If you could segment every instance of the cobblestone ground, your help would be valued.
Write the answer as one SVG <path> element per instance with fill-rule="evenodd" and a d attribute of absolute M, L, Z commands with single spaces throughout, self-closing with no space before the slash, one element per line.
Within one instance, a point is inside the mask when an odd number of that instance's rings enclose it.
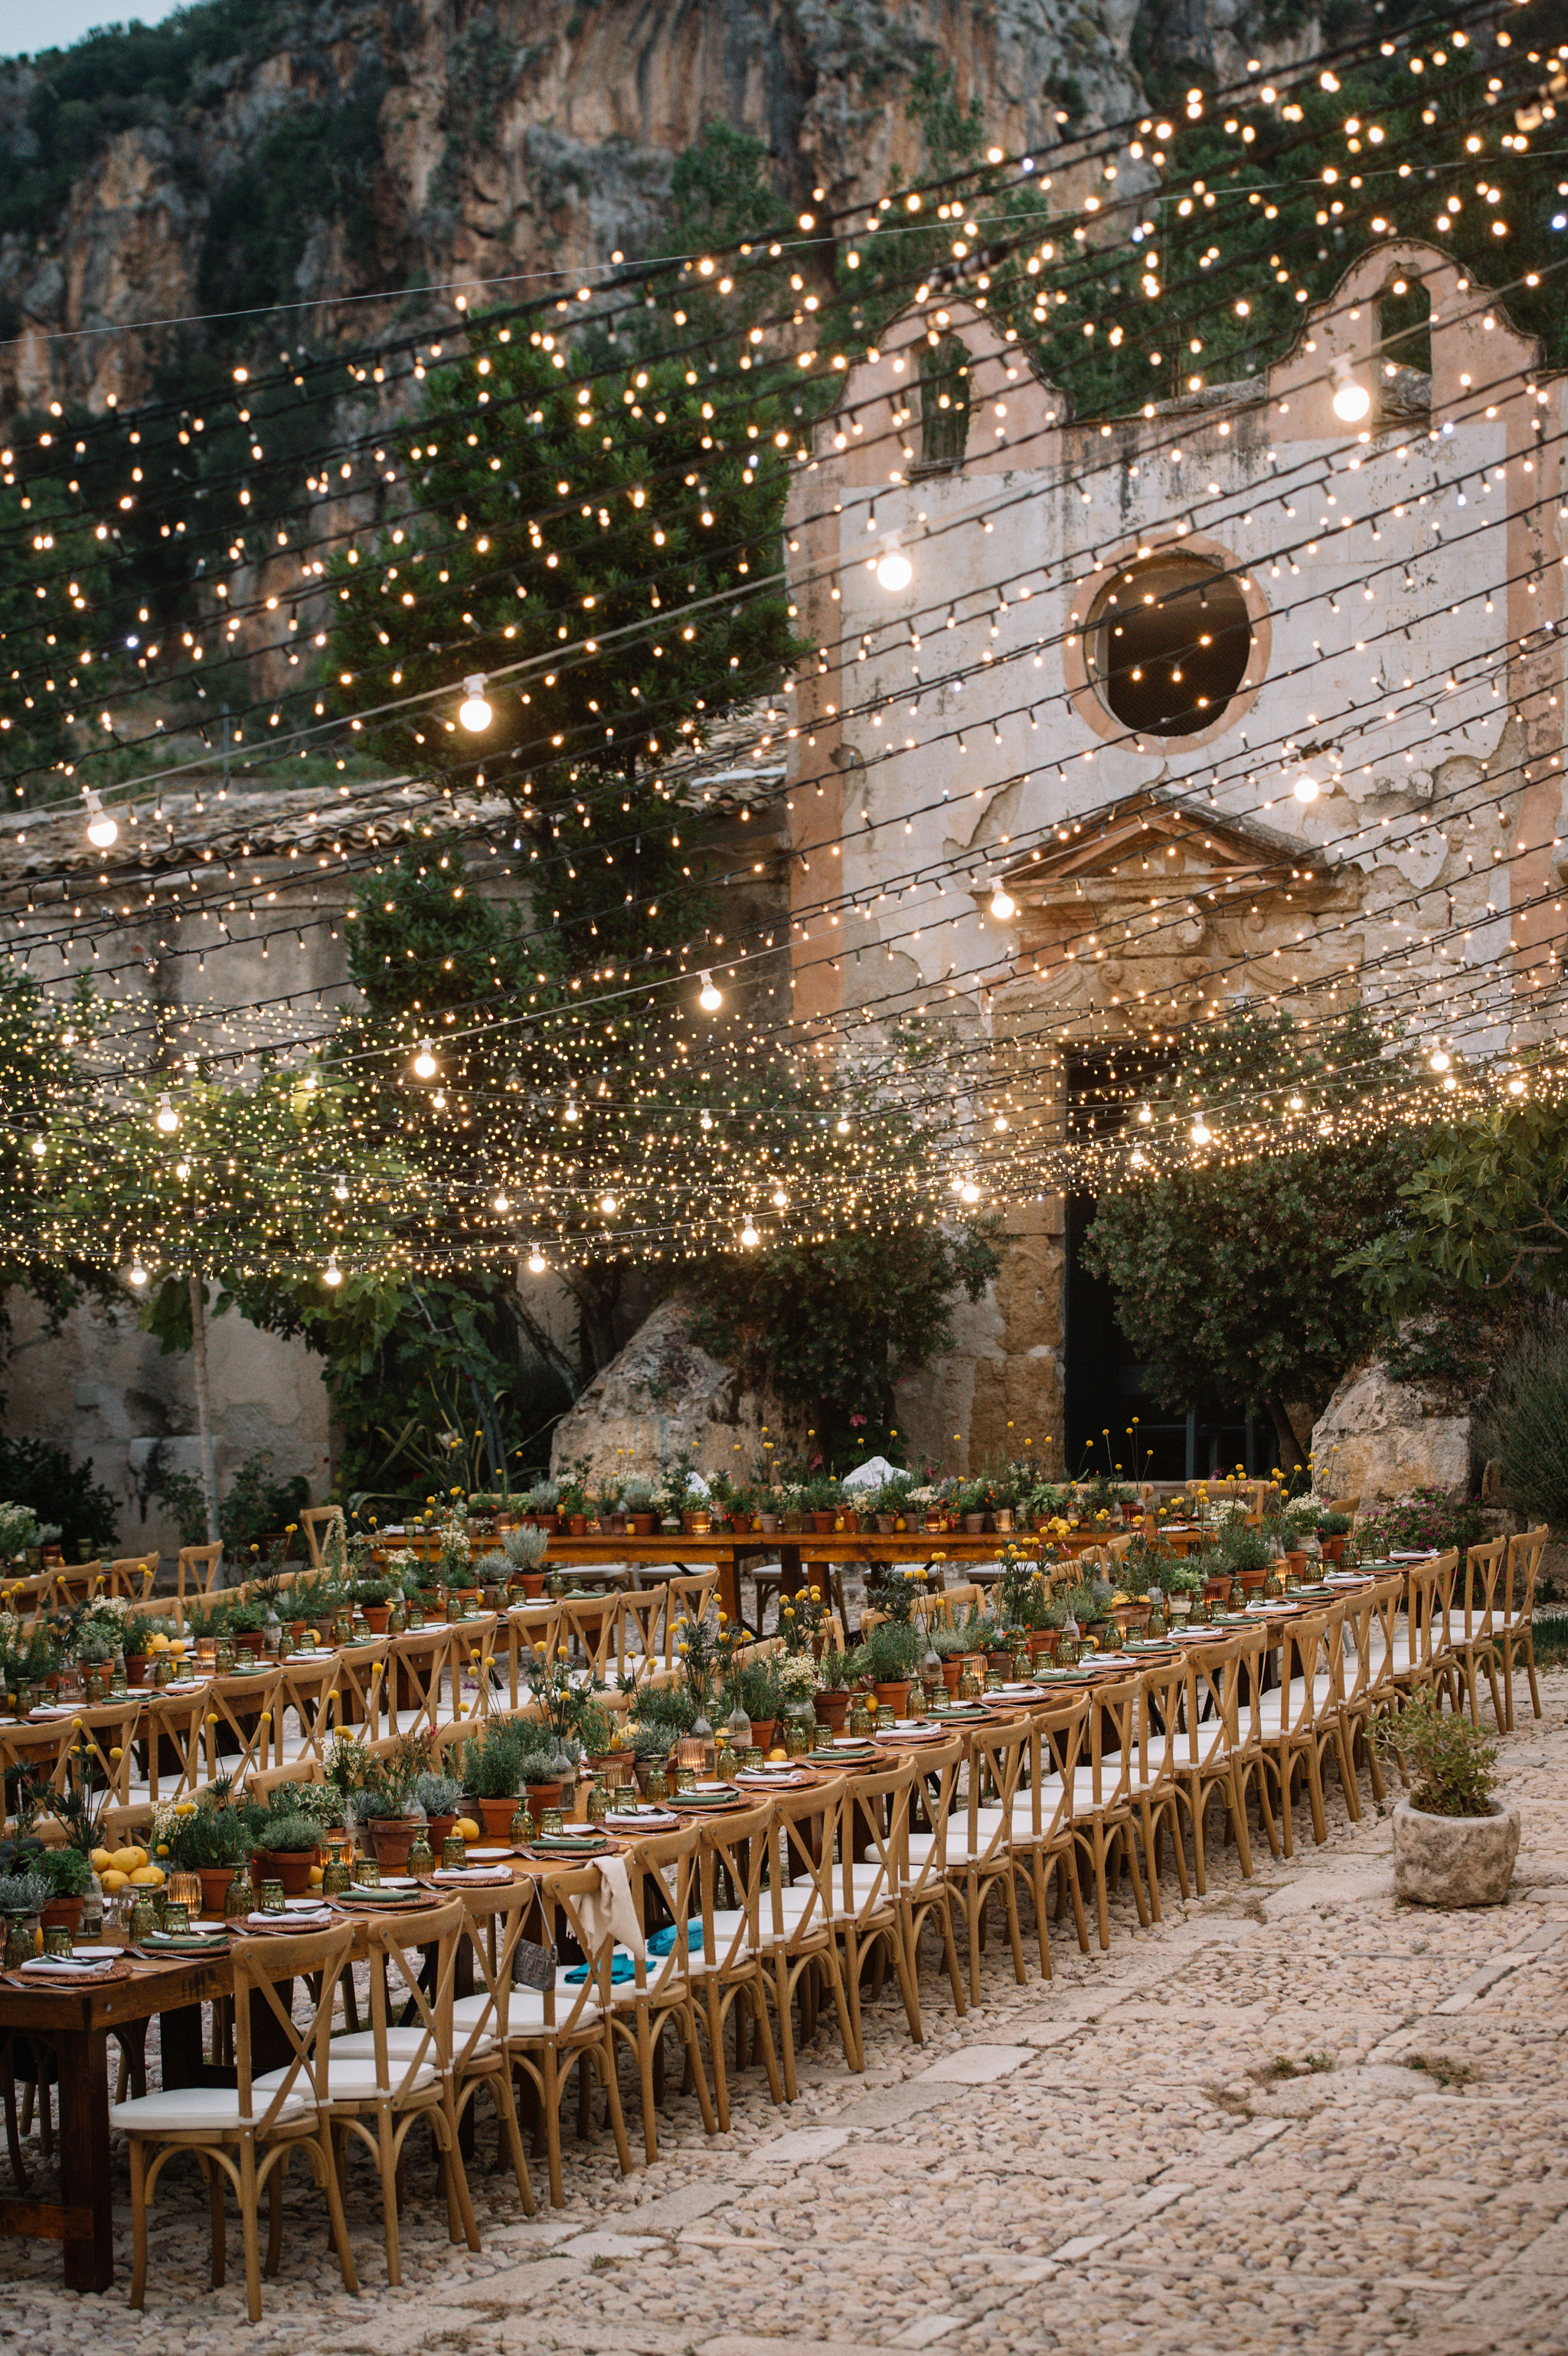
<path fill-rule="evenodd" d="M 672 2071 L 657 2164 L 622 2182 L 603 2136 L 566 2139 L 567 2208 L 541 2214 L 523 2222 L 484 2124 L 473 2177 L 484 2252 L 451 2247 L 421 2144 L 411 2158 L 401 2290 L 385 2289 L 374 2180 L 356 2165 L 348 2214 L 366 2296 L 344 2297 L 313 2194 L 291 2179 L 283 2265 L 258 2329 L 246 2327 L 232 2225 L 229 2285 L 208 2288 L 205 2201 L 195 2176 L 170 2169 L 155 2222 L 146 2313 L 125 2306 L 130 2234 L 123 2160 L 115 2165 L 118 2286 L 84 2302 L 61 2291 L 50 2244 L 0 2241 L 0 2337 L 40 2356 L 81 2349 L 385 2356 L 538 2348 L 667 2356 L 920 2349 L 1349 2351 L 1372 2356 L 1418 2341 L 1433 2356 L 1568 2349 L 1568 1673 L 1543 1679 L 1545 1715 L 1504 1740 L 1505 1794 L 1522 1805 L 1525 1838 L 1507 1907 L 1450 1917 L 1395 1907 L 1387 1820 L 1350 1826 L 1336 1793 L 1326 1846 L 1260 1869 L 1249 1885 L 1221 1858 L 1206 1900 L 1182 1904 L 1168 1874 L 1163 1924 L 1139 1933 L 1128 1899 L 1117 1905 L 1111 1952 L 1083 1957 L 1060 1925 L 1054 1980 L 1019 1987 L 996 1939 L 987 1951 L 985 2003 L 958 2023 L 926 1958 L 924 2048 L 911 2044 L 891 1985 L 868 2010 L 868 2072 L 851 2077 L 825 2032 L 803 2059 L 799 2100 L 775 2112 L 757 2072 L 739 2082 L 733 2135 L 709 2142 Z"/>

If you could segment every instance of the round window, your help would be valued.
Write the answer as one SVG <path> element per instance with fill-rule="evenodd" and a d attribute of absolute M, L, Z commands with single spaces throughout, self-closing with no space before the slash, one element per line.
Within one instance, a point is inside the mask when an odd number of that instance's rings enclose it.
<path fill-rule="evenodd" d="M 1179 737 L 1211 727 L 1245 678 L 1253 644 L 1253 627 L 1243 592 L 1233 577 L 1202 558 L 1170 552 L 1152 556 L 1119 571 L 1100 592 L 1087 618 L 1083 641 L 1090 675 L 1106 706 L 1124 725 L 1141 734 Z"/>

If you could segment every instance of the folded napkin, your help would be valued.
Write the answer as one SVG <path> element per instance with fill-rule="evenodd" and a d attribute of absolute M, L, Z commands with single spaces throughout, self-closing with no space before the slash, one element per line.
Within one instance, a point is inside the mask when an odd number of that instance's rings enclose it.
<path fill-rule="evenodd" d="M 650 1935 L 645 1942 L 647 1958 L 661 1960 L 673 1954 L 677 1942 L 677 1931 L 673 1924 Z M 631 1953 L 617 1944 L 612 1954 L 611 1978 L 613 1985 L 624 1985 L 635 1979 L 635 1960 Z M 700 1952 L 704 1944 L 701 1921 L 691 1921 L 687 1925 L 688 1951 Z M 568 1969 L 564 1976 L 571 1985 L 581 1985 L 588 1976 L 588 1966 L 584 1965 Z"/>
<path fill-rule="evenodd" d="M 252 1932 L 278 1933 L 301 1933 L 332 1927 L 334 1919 L 329 1911 L 324 1908 L 319 1912 L 282 1914 L 253 1912 L 244 1917 L 247 1929 Z"/>
<path fill-rule="evenodd" d="M 604 1820 L 606 1826 L 615 1830 L 634 1833 L 638 1832 L 677 1829 L 679 1824 L 679 1817 L 672 1812 L 656 1808 L 639 1810 L 634 1815 L 614 1811 L 609 1812 Z"/>
<path fill-rule="evenodd" d="M 59 1956 L 41 1956 L 30 1959 L 18 1967 L 22 1975 L 67 1978 L 97 1976 L 109 1967 L 103 1959 L 81 1959 Z"/>
<path fill-rule="evenodd" d="M 611 1856 L 595 1860 L 599 1883 L 598 1893 L 588 1892 L 578 1903 L 579 1918 L 594 1945 L 611 1937 L 628 1950 L 633 1958 L 645 1959 L 646 1951 L 642 1929 L 632 1897 L 627 1865 L 622 1857 Z"/>
<path fill-rule="evenodd" d="M 513 1878 L 508 1869 L 504 1866 L 480 1866 L 462 1869 L 437 1869 L 431 1878 L 436 1882 L 443 1884 L 470 1885 L 494 1885 L 510 1882 Z"/>

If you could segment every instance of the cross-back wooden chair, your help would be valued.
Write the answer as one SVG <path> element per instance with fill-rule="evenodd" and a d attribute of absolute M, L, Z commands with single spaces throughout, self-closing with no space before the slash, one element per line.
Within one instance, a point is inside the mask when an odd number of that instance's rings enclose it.
<path fill-rule="evenodd" d="M 1529 1684 L 1533 1712 L 1539 1719 L 1541 1709 L 1533 1654 L 1533 1605 L 1541 1560 L 1550 1532 L 1544 1524 L 1510 1538 L 1500 1609 L 1496 1629 L 1496 1642 L 1502 1664 L 1506 1730 L 1514 1729 L 1513 1682 L 1516 1664 L 1522 1665 Z"/>
<path fill-rule="evenodd" d="M 1416 1693 L 1433 1688 L 1445 1666 L 1443 1634 L 1446 1615 L 1445 1597 L 1457 1572 L 1458 1552 L 1455 1549 L 1408 1568 L 1405 1577 L 1403 1621 L 1396 1634 L 1392 1660 L 1392 1683 L 1402 1707 Z"/>
<path fill-rule="evenodd" d="M 968 1582 L 916 1598 L 911 1615 L 927 1625 L 939 1624 L 951 1628 L 956 1627 L 971 1607 L 984 1602 L 985 1590 L 977 1582 Z"/>
<path fill-rule="evenodd" d="M 149 1597 L 159 1569 L 160 1557 L 155 1551 L 144 1555 L 112 1559 L 108 1566 L 103 1591 L 111 1598 L 141 1601 Z"/>
<path fill-rule="evenodd" d="M 762 2052 L 770 2092 L 775 2104 L 784 2099 L 768 2014 L 766 1974 L 761 1931 L 762 1889 L 767 1865 L 773 1815 L 770 1800 L 699 1824 L 699 1887 L 703 1942 L 700 1954 L 693 1954 L 689 1966 L 699 1986 L 699 2021 L 708 2029 L 715 2106 L 720 2132 L 730 2132 L 730 2102 L 724 2047 L 725 2025 L 735 2016 L 736 2069 L 744 2067 L 746 2029 Z"/>
<path fill-rule="evenodd" d="M 1246 1805 L 1248 1770 L 1241 1731 L 1240 1701 L 1244 1675 L 1260 1677 L 1267 1632 L 1261 1627 L 1237 1633 L 1221 1641 L 1185 1645 L 1180 1666 L 1185 1687 L 1172 1765 L 1174 1796 L 1178 1812 L 1184 1810 L 1192 1842 L 1194 1883 L 1200 1895 L 1206 1894 L 1207 1813 L 1216 1794 L 1222 1799 L 1244 1878 L 1252 1878 L 1253 1869 Z"/>
<path fill-rule="evenodd" d="M 844 1981 L 855 2045 L 854 2069 L 865 2070 L 860 1982 L 865 1957 L 878 1948 L 892 1961 L 912 2038 L 921 2036 L 921 2018 L 909 1960 L 901 1901 L 909 1872 L 910 1802 L 917 1770 L 913 1759 L 906 1758 L 869 1774 L 858 1774 L 847 1783 L 844 1833 L 835 1879 L 834 1928 L 844 1947 Z"/>
<path fill-rule="evenodd" d="M 808 2041 L 815 2032 L 818 1995 L 824 1980 L 831 1991 L 842 2051 L 848 2065 L 856 2049 L 833 1921 L 835 1858 L 841 1838 L 848 1838 L 846 1803 L 848 1780 L 840 1776 L 805 1790 L 783 1791 L 773 1796 L 776 1845 L 772 1847 L 767 1893 L 761 1926 L 772 1969 L 785 2099 L 794 2102 L 796 2093 L 795 2003 L 800 2001 L 803 2039 Z"/>
<path fill-rule="evenodd" d="M 301 1757 L 264 1769 L 254 1770 L 247 1778 L 244 1786 L 246 1797 L 266 1806 L 280 1789 L 291 1785 L 321 1784 L 325 1779 L 321 1759 Z"/>
<path fill-rule="evenodd" d="M 959 2018 L 968 2009 L 954 1935 L 952 1898 L 946 1881 L 947 1835 L 966 1752 L 963 1735 L 958 1733 L 944 1744 L 922 1746 L 917 1763 L 918 1772 L 911 1791 L 903 1880 L 899 1895 L 899 1911 L 915 2008 L 915 2042 L 924 2042 L 919 1993 L 919 1957 L 921 1939 L 927 1922 L 935 1922 L 941 1939 L 943 1957 Z"/>
<path fill-rule="evenodd" d="M 485 1613 L 451 1624 L 452 1644 L 445 1688 L 451 1718 L 483 1719 L 488 1716 L 493 1697 L 491 1681 L 499 1614 Z"/>
<path fill-rule="evenodd" d="M 91 1600 L 103 1592 L 107 1571 L 102 1560 L 95 1559 L 86 1563 L 71 1566 L 59 1565 L 53 1570 L 48 1600 L 49 1607 L 58 1610 Z"/>
<path fill-rule="evenodd" d="M 1159 1891 L 1160 1835 L 1167 1828 L 1170 1834 L 1179 1889 L 1184 1901 L 1189 1894 L 1183 1835 L 1177 1794 L 1177 1758 L 1180 1722 L 1186 1697 L 1186 1666 L 1180 1657 L 1171 1662 L 1152 1664 L 1143 1671 L 1136 1718 L 1137 1751 L 1130 1796 L 1141 1832 L 1150 1907 L 1155 1922 L 1162 1919 Z"/>
<path fill-rule="evenodd" d="M 531 1672 L 536 1659 L 547 1661 L 555 1655 L 562 1608 L 554 1601 L 537 1601 L 511 1608 L 506 1615 L 507 1662 L 505 1684 L 509 1708 L 515 1711 L 527 1701 L 531 1691 Z"/>
<path fill-rule="evenodd" d="M 368 1922 L 371 2028 L 333 2040 L 331 2082 L 323 2104 L 341 2183 L 347 2138 L 354 2136 L 367 2148 L 379 2169 L 389 2284 L 401 2283 L 398 2182 L 406 2142 L 416 2121 L 424 2121 L 434 2137 L 447 2208 L 449 2238 L 476 2251 L 481 2245 L 459 2143 L 455 2108 L 453 2008 L 457 1965 L 468 1919 L 459 1895 L 446 1904 L 414 1915 L 372 1916 Z M 425 1953 L 434 1946 L 433 1966 Z"/>
<path fill-rule="evenodd" d="M 135 1737 L 141 1716 L 141 1701 L 133 1699 L 79 1706 L 67 1717 L 37 1723 L 0 1723 L 0 1775 L 27 1775 L 47 1806 L 71 1792 L 102 1794 L 106 1805 L 118 1812 L 127 1810 L 134 1802 Z"/>
<path fill-rule="evenodd" d="M 243 1783 L 252 1770 L 272 1764 L 272 1734 L 282 1682 L 281 1668 L 275 1665 L 245 1674 L 237 1673 L 213 1676 L 207 1684 L 204 1700 L 206 1780 L 209 1782 L 222 1772 Z"/>
<path fill-rule="evenodd" d="M 325 1561 L 323 1541 L 334 1523 L 343 1526 L 345 1519 L 342 1505 L 325 1505 L 304 1507 L 299 1514 L 299 1526 L 305 1538 L 312 1567 L 320 1570 Z"/>
<path fill-rule="evenodd" d="M 302 1767 L 312 1762 L 323 1761 L 336 1723 L 336 1701 L 340 1676 L 337 1656 L 324 1660 L 291 1655 L 280 1663 L 280 1685 L 273 1715 L 273 1756 L 277 1764 Z"/>
<path fill-rule="evenodd" d="M 1002 1896 L 1016 1977 L 1020 1986 L 1026 1982 L 1010 1842 L 1016 1798 L 1031 1737 L 1031 1720 L 1026 1714 L 1000 1724 L 965 1729 L 966 1768 L 963 1808 L 948 1826 L 946 1879 L 953 1905 L 964 1917 L 968 1946 L 968 1990 L 971 2005 L 980 2002 L 981 1918 L 993 1890 Z"/>
<path fill-rule="evenodd" d="M 674 1665 L 677 1624 L 683 1617 L 699 1622 L 705 1618 L 718 1587 L 718 1571 L 716 1566 L 699 1572 L 674 1576 L 667 1582 L 668 1590 L 665 1633 L 665 1667 Z"/>
<path fill-rule="evenodd" d="M 129 2304 L 139 2310 L 144 2304 L 147 2271 L 147 2215 L 163 2167 L 178 2150 L 195 2153 L 208 2180 L 212 2237 L 212 2283 L 219 2288 L 225 2276 L 223 2189 L 227 2181 L 237 2196 L 242 2227 L 249 2319 L 261 2317 L 258 2199 L 265 2190 L 271 2213 L 266 2273 L 276 2275 L 282 2250 L 282 2180 L 295 2150 L 303 2150 L 326 2199 L 332 2237 L 346 2290 L 358 2290 L 324 2114 L 330 2092 L 331 2024 L 338 1976 L 347 1964 L 355 1935 L 352 1924 L 320 1933 L 238 1940 L 232 1949 L 236 2085 L 165 2088 L 112 2106 L 110 2126 L 129 2138 L 133 2259 Z M 257 2077 L 252 2072 L 252 2006 L 268 2016 L 269 2031 L 291 2058 L 283 2067 Z M 304 1978 L 320 1989 L 307 2022 L 296 2024 L 289 1999 L 293 1981 Z"/>
<path fill-rule="evenodd" d="M 1091 1692 L 1083 1757 L 1075 1773 L 1072 1823 L 1075 1845 L 1087 1860 L 1093 1879 L 1099 1943 L 1102 1950 L 1108 1950 L 1110 1867 L 1114 1856 L 1125 1856 L 1141 1926 L 1147 1928 L 1151 1921 L 1132 1834 L 1132 1780 L 1136 1752 L 1136 1716 L 1139 1679 L 1136 1675 L 1094 1686 Z"/>
<path fill-rule="evenodd" d="M 388 1650 L 389 1669 L 385 1686 L 387 1730 L 391 1735 L 421 1731 L 434 1733 L 443 1723 L 443 1691 L 456 1631 L 443 1622 L 391 1639 Z"/>
<path fill-rule="evenodd" d="M 1279 1684 L 1264 1697 L 1261 1717 L 1264 1762 L 1277 1794 L 1285 1855 L 1294 1856 L 1294 1793 L 1297 1769 L 1306 1770 L 1313 1837 L 1319 1846 L 1327 1837 L 1322 1772 L 1324 1754 L 1331 1742 L 1339 1752 L 1342 1780 L 1348 1789 L 1354 1782 L 1341 1748 L 1344 1734 L 1339 1714 L 1342 1690 L 1339 1669 L 1342 1615 L 1337 1608 L 1284 1622 L 1279 1636 Z"/>
<path fill-rule="evenodd" d="M 1443 1647 L 1448 1663 L 1445 1685 L 1452 1708 L 1467 1708 L 1473 1722 L 1479 1726 L 1479 1680 L 1484 1676 L 1491 1692 L 1495 1725 L 1501 1730 L 1505 1722 L 1503 1697 L 1498 1683 L 1499 1652 L 1495 1631 L 1504 1581 L 1504 1559 L 1509 1543 L 1505 1535 L 1467 1549 L 1462 1572 L 1456 1579 Z"/>
<path fill-rule="evenodd" d="M 695 1995 L 688 1941 L 688 1927 L 699 1906 L 699 1826 L 637 1841 L 625 1854 L 634 1912 L 646 1928 L 656 1903 L 670 1916 L 676 1935 L 667 1954 L 635 1961 L 632 1978 L 609 1989 L 612 2037 L 619 2036 L 635 2052 L 640 2079 L 645 2156 L 650 2166 L 657 2158 L 657 2125 L 655 2103 L 655 2052 L 667 2026 L 674 2024 L 683 2041 L 706 2132 L 716 2134 L 717 2121 L 708 2087 L 697 2027 Z"/>
<path fill-rule="evenodd" d="M 527 1877 L 504 1887 L 466 1889 L 463 1893 L 470 1976 L 479 1983 L 474 1993 L 454 1997 L 453 2008 L 453 2077 L 455 2115 L 460 2123 L 482 2089 L 488 2092 L 496 2110 L 499 2136 L 512 2165 L 523 2212 L 529 2217 L 537 2212 L 516 2106 L 512 2063 L 507 2052 L 514 1967 L 522 1934 L 537 1900 L 536 1883 Z"/>
<path fill-rule="evenodd" d="M 223 1552 L 221 1541 L 181 1547 L 176 1557 L 176 1596 L 182 1604 L 188 1596 L 200 1600 L 211 1595 Z"/>
<path fill-rule="evenodd" d="M 670 1599 L 667 1583 L 648 1589 L 625 1590 L 619 1596 L 620 1616 L 616 1633 L 616 1666 L 619 1676 L 632 1675 L 641 1683 L 656 1668 L 668 1665 L 667 1622 Z"/>
<path fill-rule="evenodd" d="M 599 1597 L 561 1599 L 560 1624 L 555 1643 L 570 1646 L 573 1674 L 584 1674 L 595 1686 L 611 1683 L 613 1658 L 616 1651 L 622 1601 L 620 1593 Z"/>
<path fill-rule="evenodd" d="M 352 1728 L 372 1742 L 379 1738 L 386 1702 L 390 1642 L 385 1636 L 336 1649 L 336 1715 L 339 1725 Z"/>
<path fill-rule="evenodd" d="M 528 2078 L 538 2098 L 547 2147 L 551 2206 L 560 2208 L 564 2200 L 560 2114 L 561 2099 L 575 2067 L 592 2066 L 603 2087 L 623 2178 L 632 2173 L 632 2158 L 620 2097 L 612 2025 L 613 1934 L 610 1928 L 590 1927 L 584 1910 L 601 1901 L 602 1882 L 596 1865 L 541 1874 L 537 1886 L 546 1947 L 540 1987 L 514 1984 L 509 1992 L 506 2049 L 510 2062 Z M 562 1938 L 572 1941 L 584 1961 L 570 1966 L 556 1960 Z M 651 2104 L 651 2062 L 644 2097 Z"/>
<path fill-rule="evenodd" d="M 204 1745 L 207 1686 L 200 1683 L 189 1691 L 176 1693 L 159 1690 L 145 1697 L 141 1725 L 147 1796 L 152 1803 L 194 1797 L 204 1781 Z"/>

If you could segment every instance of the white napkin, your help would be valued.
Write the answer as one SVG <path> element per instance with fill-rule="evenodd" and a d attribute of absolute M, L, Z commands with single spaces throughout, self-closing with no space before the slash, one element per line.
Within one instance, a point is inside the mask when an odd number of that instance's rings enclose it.
<path fill-rule="evenodd" d="M 632 1899 L 628 1869 L 624 1858 L 615 1856 L 594 1860 L 600 1882 L 599 1894 L 586 1893 L 578 1902 L 578 1912 L 584 1929 L 595 1945 L 611 1937 L 638 1962 L 646 1962 L 646 1951 L 643 1932 Z"/>
<path fill-rule="evenodd" d="M 474 1885 L 488 1885 L 511 1882 L 513 1877 L 508 1869 L 503 1866 L 480 1866 L 462 1869 L 437 1869 L 431 1877 L 434 1881 L 443 1884 Z"/>
<path fill-rule="evenodd" d="M 31 1959 L 19 1967 L 21 1974 L 42 1976 L 78 1977 L 101 1972 L 107 1967 L 101 1959 L 77 1959 L 73 1957 L 43 1956 Z"/>

